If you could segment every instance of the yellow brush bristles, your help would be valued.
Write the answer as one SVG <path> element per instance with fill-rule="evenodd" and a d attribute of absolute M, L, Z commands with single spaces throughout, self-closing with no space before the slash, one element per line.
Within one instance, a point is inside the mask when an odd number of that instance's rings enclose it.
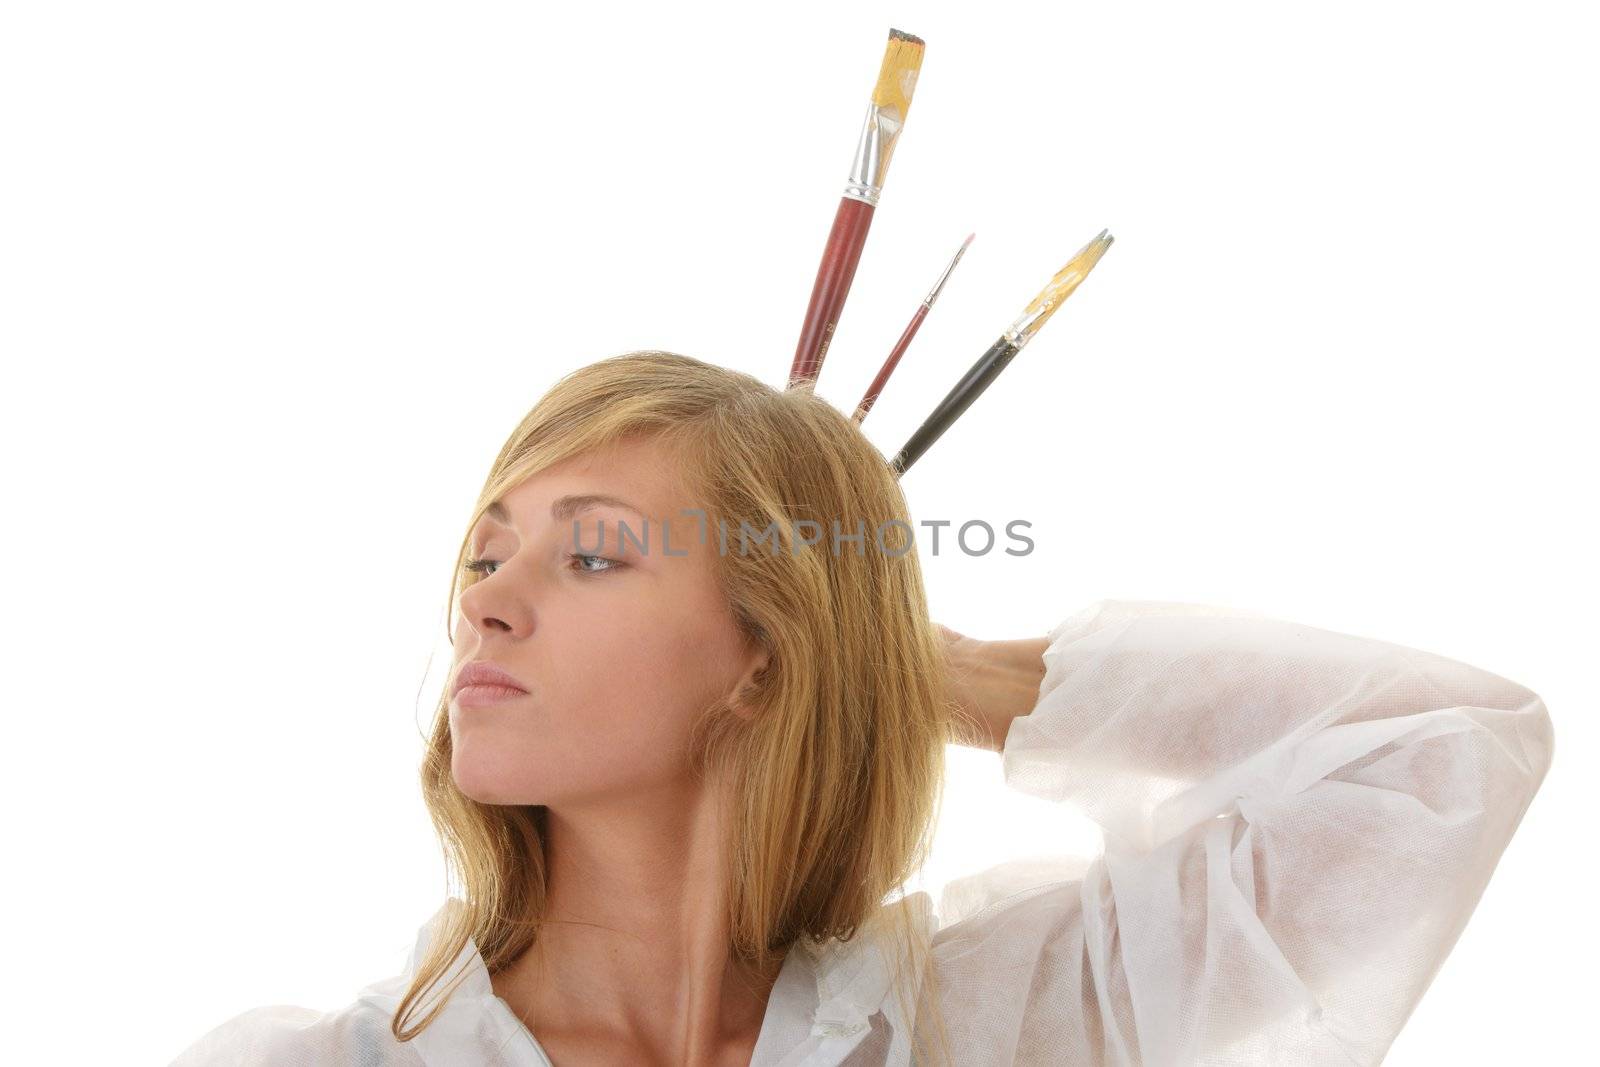
<path fill-rule="evenodd" d="M 1074 291 L 1099 261 L 1114 239 L 1105 229 L 1075 254 L 1069 262 L 1058 272 L 1024 311 L 1019 321 L 1023 326 L 1020 332 L 1024 341 L 1035 333 Z"/>
<path fill-rule="evenodd" d="M 871 99 L 876 107 L 894 110 L 902 123 L 909 107 L 926 46 L 921 38 L 891 28 L 878 80 Z"/>
<path fill-rule="evenodd" d="M 896 29 L 891 29 L 878 79 L 871 100 L 882 119 L 882 139 L 880 178 L 885 175 L 900 128 L 905 122 L 924 55 L 925 42 L 920 38 Z"/>

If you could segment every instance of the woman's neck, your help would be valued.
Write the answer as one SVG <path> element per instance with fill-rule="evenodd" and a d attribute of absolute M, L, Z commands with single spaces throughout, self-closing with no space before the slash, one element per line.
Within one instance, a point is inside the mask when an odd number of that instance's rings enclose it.
<path fill-rule="evenodd" d="M 580 1061 L 694 1064 L 748 1063 L 782 962 L 776 960 L 765 973 L 755 973 L 732 956 L 724 898 L 723 832 L 705 790 L 687 786 L 654 796 L 635 796 L 619 807 L 547 810 L 545 852 L 548 859 L 545 922 L 528 951 L 490 978 L 493 988 L 558 1063 L 552 1044 L 583 1047 Z M 596 1056 L 601 1049 L 628 1051 L 626 1055 Z"/>

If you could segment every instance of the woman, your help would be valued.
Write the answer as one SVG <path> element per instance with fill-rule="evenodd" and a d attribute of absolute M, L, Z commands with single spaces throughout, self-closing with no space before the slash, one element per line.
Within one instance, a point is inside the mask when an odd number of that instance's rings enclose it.
<path fill-rule="evenodd" d="M 273 1006 L 227 1020 L 180 1056 L 176 1064 L 336 1064 L 1335 1064 L 1378 1063 L 1462 929 L 1549 764 L 1553 735 L 1543 703 L 1532 691 L 1466 664 L 1380 642 L 1196 604 L 1098 602 L 1035 641 L 977 642 L 930 622 L 900 485 L 854 422 L 806 389 L 784 391 L 684 356 L 649 351 L 606 360 L 563 378 L 524 419 L 496 458 L 456 561 L 455 661 L 421 771 L 424 795 L 462 889 L 422 928 L 404 974 L 375 983 L 337 1012 Z M 898 892 L 923 859 L 940 794 L 944 746 L 951 741 L 1001 749 L 1012 786 L 1079 805 L 1105 828 L 1105 854 L 1080 867 L 1016 862 L 960 880 L 938 902 Z"/>

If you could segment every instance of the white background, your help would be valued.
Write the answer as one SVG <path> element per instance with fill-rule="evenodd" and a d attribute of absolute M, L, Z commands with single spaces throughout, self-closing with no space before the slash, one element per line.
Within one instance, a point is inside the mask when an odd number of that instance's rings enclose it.
<path fill-rule="evenodd" d="M 489 462 L 519 418 L 562 372 L 634 348 L 669 348 L 782 382 L 891 24 L 929 42 L 913 106 L 819 391 L 848 411 L 949 256 L 970 230 L 978 236 L 866 426 L 888 454 L 1073 251 L 1106 226 L 1117 240 L 1090 280 L 905 482 L 918 517 L 1033 522 L 1031 557 L 922 552 L 937 619 L 980 638 L 1035 636 L 1099 597 L 1220 602 L 1435 651 L 1512 677 L 1544 695 L 1555 723 L 1557 758 L 1468 927 L 1390 1053 L 1391 1065 L 1564 1062 L 1593 1040 L 1595 527 L 1596 37 L 1580 5 L 1439 3 L 598 5 L 319 3 L 9 4 L 0 23 L 0 278 L 10 713 L 6 752 L 8 1061 L 159 1063 L 223 1018 L 262 1003 L 341 1007 L 367 982 L 394 973 L 444 891 L 442 861 L 415 784 L 423 734 L 449 661 L 443 618 L 453 552 Z M 1093 844 L 1082 825 L 1002 796 L 995 755 L 958 751 L 933 883 L 1041 840 Z"/>

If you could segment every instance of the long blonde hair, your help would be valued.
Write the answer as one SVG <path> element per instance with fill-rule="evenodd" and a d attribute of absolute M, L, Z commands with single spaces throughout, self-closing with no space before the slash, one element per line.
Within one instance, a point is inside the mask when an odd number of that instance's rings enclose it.
<path fill-rule="evenodd" d="M 697 723 L 693 747 L 701 773 L 718 772 L 730 785 L 727 903 L 733 957 L 766 974 L 800 938 L 850 940 L 923 863 L 942 793 L 944 745 L 976 737 L 950 702 L 944 643 L 930 617 L 904 496 L 894 473 L 854 421 L 806 387 L 778 391 L 755 377 L 674 353 L 644 350 L 583 367 L 558 381 L 515 428 L 495 460 L 460 544 L 449 599 L 477 576 L 464 570 L 470 530 L 489 505 L 530 476 L 570 456 L 642 434 L 671 446 L 708 518 L 759 532 L 776 524 L 778 542 L 769 549 L 719 553 L 715 571 L 740 629 L 767 649 L 770 661 L 741 719 L 719 702 Z M 460 875 L 462 903 L 435 937 L 390 1025 L 398 1040 L 408 1041 L 432 1022 L 448 998 L 408 1029 L 420 1001 L 472 937 L 491 974 L 512 963 L 534 942 L 546 907 L 543 806 L 485 805 L 466 797 L 453 782 L 447 695 L 441 695 L 420 774 L 424 799 L 444 848 L 447 868 Z M 900 944 L 920 986 L 931 976 L 924 944 L 896 900 Z M 804 528 L 814 546 L 794 537 L 801 519 L 820 525 Z"/>

